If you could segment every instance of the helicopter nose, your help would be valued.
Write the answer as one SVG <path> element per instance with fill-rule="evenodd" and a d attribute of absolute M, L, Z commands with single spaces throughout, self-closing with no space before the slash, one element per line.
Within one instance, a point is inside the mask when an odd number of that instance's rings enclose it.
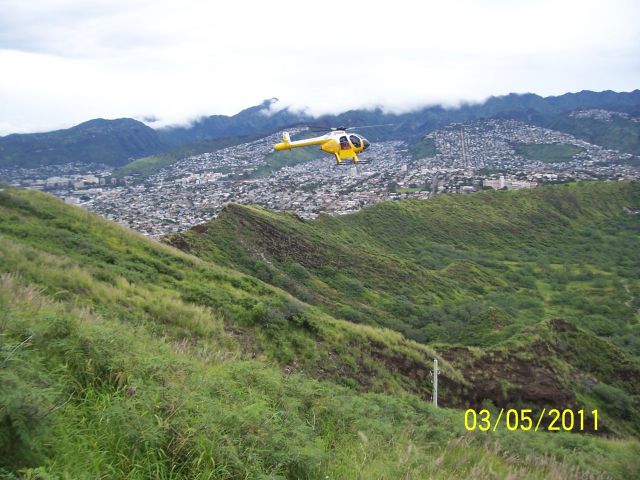
<path fill-rule="evenodd" d="M 368 148 L 370 146 L 370 142 L 367 140 L 363 138 L 362 140 L 363 144 L 363 150 Z"/>

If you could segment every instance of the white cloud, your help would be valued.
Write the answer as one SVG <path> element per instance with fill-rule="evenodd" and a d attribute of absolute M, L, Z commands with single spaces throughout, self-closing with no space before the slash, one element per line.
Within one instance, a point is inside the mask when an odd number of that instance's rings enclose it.
<path fill-rule="evenodd" d="M 161 120 L 153 125 L 184 122 L 200 115 L 218 113 L 231 114 L 276 95 L 282 104 L 319 114 L 378 104 L 391 111 L 401 111 L 432 103 L 456 104 L 463 100 L 479 100 L 493 94 L 531 91 L 545 95 L 588 89 L 630 90 L 639 87 L 640 29 L 637 25 L 640 9 L 637 1 L 507 1 L 499 0 L 481 1 L 382 2 L 357 0 L 337 3 L 235 1 L 231 2 L 139 0 L 0 0 L 0 134 L 65 127 L 93 117 L 156 116 Z"/>

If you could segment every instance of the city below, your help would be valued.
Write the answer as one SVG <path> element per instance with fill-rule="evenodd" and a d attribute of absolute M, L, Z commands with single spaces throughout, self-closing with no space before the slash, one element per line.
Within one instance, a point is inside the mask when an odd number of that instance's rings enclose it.
<path fill-rule="evenodd" d="M 371 163 L 355 166 L 335 166 L 333 159 L 319 151 L 316 158 L 287 166 L 265 169 L 276 143 L 282 138 L 281 132 L 250 142 L 199 155 L 183 158 L 145 179 L 131 177 L 117 178 L 110 167 L 76 163 L 51 166 L 34 169 L 12 168 L 0 169 L 0 177 L 13 185 L 49 191 L 59 197 L 154 238 L 181 231 L 213 219 L 228 202 L 257 205 L 276 211 L 291 211 L 305 219 L 324 213 L 335 215 L 353 212 L 376 202 L 412 198 L 426 199 L 441 193 L 469 194 L 484 189 L 512 189 L 533 188 L 541 184 L 600 179 L 614 181 L 640 178 L 637 158 L 630 154 L 604 148 L 564 133 L 511 120 L 483 120 L 462 124 L 453 124 L 427 134 L 418 145 L 421 149 L 398 140 L 374 142 L 364 155 Z M 594 118 L 606 121 L 621 113 L 598 110 L 581 110 L 572 114 L 580 118 Z M 299 128 L 289 130 L 294 138 L 304 130 Z"/>

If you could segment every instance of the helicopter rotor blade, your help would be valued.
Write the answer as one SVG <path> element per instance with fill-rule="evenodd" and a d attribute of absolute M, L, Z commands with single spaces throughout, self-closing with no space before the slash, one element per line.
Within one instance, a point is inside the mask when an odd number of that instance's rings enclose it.
<path fill-rule="evenodd" d="M 335 129 L 329 126 L 313 125 L 307 125 L 306 128 L 311 131 L 325 132 L 329 132 Z"/>
<path fill-rule="evenodd" d="M 324 132 L 343 131 L 348 131 L 356 129 L 374 128 L 381 127 L 387 127 L 395 125 L 393 124 L 376 124 L 372 125 L 354 126 L 348 127 L 340 126 L 336 127 L 317 125 L 307 125 L 306 128 L 310 131 Z"/>
<path fill-rule="evenodd" d="M 358 126 L 349 127 L 345 130 L 361 129 L 368 128 L 383 127 L 392 126 L 395 124 L 378 124 L 374 125 L 370 125 Z"/>

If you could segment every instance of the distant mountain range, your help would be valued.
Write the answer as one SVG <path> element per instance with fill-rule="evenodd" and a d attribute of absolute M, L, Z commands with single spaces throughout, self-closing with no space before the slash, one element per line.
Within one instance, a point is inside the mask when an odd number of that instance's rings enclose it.
<path fill-rule="evenodd" d="M 316 118 L 286 109 L 273 112 L 270 108 L 277 99 L 270 99 L 231 116 L 215 115 L 201 118 L 189 126 L 154 129 L 136 120 L 127 118 L 111 120 L 95 119 L 67 129 L 43 133 L 9 135 L 0 138 L 0 167 L 16 166 L 33 167 L 73 162 L 96 164 L 101 163 L 117 167 L 125 165 L 135 159 L 171 150 L 184 145 L 216 139 L 246 135 L 267 134 L 283 128 L 309 123 L 329 126 L 378 124 L 389 123 L 393 126 L 369 130 L 366 135 L 374 139 L 400 139 L 414 142 L 430 131 L 454 122 L 464 122 L 485 118 L 511 118 L 568 132 L 590 141 L 597 141 L 604 146 L 640 155 L 640 124 L 621 120 L 612 125 L 569 117 L 568 113 L 578 109 L 603 109 L 628 113 L 632 116 L 640 116 L 640 90 L 619 93 L 611 91 L 597 92 L 585 91 L 553 97 L 543 97 L 533 94 L 512 94 L 490 98 L 480 104 L 467 104 L 451 109 L 435 106 L 401 114 L 385 113 L 381 108 L 370 110 L 353 110 L 335 115 L 327 115 Z"/>
<path fill-rule="evenodd" d="M 158 134 L 160 139 L 167 145 L 176 146 L 220 138 L 267 133 L 296 124 L 312 120 L 312 117 L 285 109 L 275 112 L 270 111 L 271 105 L 277 103 L 278 99 L 274 98 L 263 101 L 261 104 L 246 109 L 233 116 L 215 115 L 201 118 L 187 127 L 178 127 L 159 129 Z"/>

